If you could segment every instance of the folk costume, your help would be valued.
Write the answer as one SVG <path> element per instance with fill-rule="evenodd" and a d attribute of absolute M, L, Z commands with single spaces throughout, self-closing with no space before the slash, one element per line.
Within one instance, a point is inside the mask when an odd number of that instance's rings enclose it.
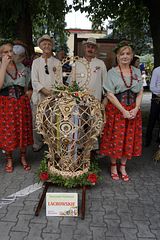
<path fill-rule="evenodd" d="M 93 57 L 89 63 L 86 59 L 87 58 L 83 58 L 84 62 L 86 61 L 86 66 L 89 65 L 90 73 L 90 78 L 87 82 L 86 77 L 83 76 L 83 73 L 85 73 L 85 66 L 81 64 L 76 64 L 78 65 L 77 68 L 76 80 L 79 86 L 82 87 L 85 85 L 87 88 L 87 89 L 91 90 L 91 94 L 100 101 L 102 100 L 103 86 L 104 88 L 107 80 L 107 72 L 105 64 L 103 61 L 95 57 L 94 58 Z"/>
<path fill-rule="evenodd" d="M 112 157 L 110 158 L 120 159 L 123 157 L 130 159 L 134 156 L 140 156 L 142 151 L 142 124 L 141 113 L 140 108 L 137 113 L 136 117 L 133 119 L 124 118 L 122 113 L 109 101 L 106 107 L 106 122 L 101 140 L 100 149 L 100 153 Z M 130 76 L 124 77 L 120 68 L 118 72 L 116 68 L 113 68 L 108 71 L 108 75 L 105 90 L 114 94 L 125 109 L 128 111 L 136 107 L 136 97 L 139 92 L 143 89 L 143 82 L 141 76 L 140 70 L 132 66 L 130 68 Z"/>
<path fill-rule="evenodd" d="M 45 94 L 41 93 L 41 89 L 45 87 L 49 91 L 54 88 L 54 84 L 55 85 L 57 80 L 56 77 L 56 71 L 60 70 L 59 71 L 60 80 L 62 84 L 62 77 L 61 79 L 62 73 L 62 69 L 61 71 L 60 64 L 61 64 L 59 60 L 52 56 L 51 57 L 47 59 L 47 66 L 45 60 L 42 56 L 33 61 L 31 73 L 33 91 L 32 98 L 32 104 L 33 124 L 33 137 L 34 141 L 33 150 L 38 151 L 43 145 L 43 140 L 40 134 L 38 132 L 37 134 L 36 125 L 36 117 L 37 107 L 40 102 L 45 98 Z"/>
<path fill-rule="evenodd" d="M 33 144 L 32 131 L 32 117 L 29 98 L 25 94 L 25 90 L 26 92 L 30 79 L 30 77 L 24 65 L 20 63 L 15 64 L 16 73 L 13 75 L 6 71 L 6 73 L 3 86 L 0 91 L 0 148 L 7 152 L 11 152 L 18 147 L 25 148 L 29 145 Z"/>

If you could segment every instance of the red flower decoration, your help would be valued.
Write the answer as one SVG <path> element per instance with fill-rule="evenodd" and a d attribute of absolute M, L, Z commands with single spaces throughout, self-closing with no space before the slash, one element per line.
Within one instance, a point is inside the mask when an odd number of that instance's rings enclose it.
<path fill-rule="evenodd" d="M 39 177 L 41 181 L 45 181 L 49 179 L 49 177 L 48 172 L 41 172 L 39 176 Z"/>
<path fill-rule="evenodd" d="M 79 96 L 78 92 L 75 92 L 74 94 L 77 98 Z"/>
<path fill-rule="evenodd" d="M 91 173 L 90 175 L 89 173 L 87 180 L 93 184 L 94 186 L 97 181 L 97 175 L 93 173 Z"/>

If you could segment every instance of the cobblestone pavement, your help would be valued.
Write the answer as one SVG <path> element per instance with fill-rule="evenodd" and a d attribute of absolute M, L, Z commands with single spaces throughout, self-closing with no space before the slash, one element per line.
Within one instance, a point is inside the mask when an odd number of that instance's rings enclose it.
<path fill-rule="evenodd" d="M 133 159 L 128 162 L 128 172 L 131 179 L 127 184 L 121 180 L 117 181 L 112 180 L 109 173 L 109 160 L 106 158 L 99 158 L 99 163 L 102 170 L 103 181 L 91 189 L 87 190 L 86 199 L 86 212 L 84 221 L 80 217 L 45 217 L 45 202 L 38 217 L 34 215 L 35 210 L 40 196 L 42 192 L 42 188 L 25 196 L 18 197 L 13 201 L 12 197 L 8 198 L 7 197 L 37 182 L 36 176 L 35 172 L 43 155 L 43 150 L 38 153 L 33 153 L 30 147 L 28 150 L 27 155 L 32 167 L 31 172 L 25 172 L 19 162 L 18 157 L 18 152 L 16 151 L 14 156 L 15 162 L 15 168 L 13 174 L 8 174 L 4 172 L 5 160 L 4 155 L 0 153 L 0 240 L 90 240 L 160 240 L 160 163 L 153 162 L 153 155 L 157 146 L 154 142 L 150 148 L 143 148 L 143 153 L 142 157 Z M 49 191 L 62 192 L 78 192 L 81 199 L 81 191 L 78 189 L 67 190 L 63 188 L 55 188 L 49 188 Z M 150 94 L 144 96 L 142 110 L 147 111 L 149 106 L 146 102 L 150 102 Z"/>

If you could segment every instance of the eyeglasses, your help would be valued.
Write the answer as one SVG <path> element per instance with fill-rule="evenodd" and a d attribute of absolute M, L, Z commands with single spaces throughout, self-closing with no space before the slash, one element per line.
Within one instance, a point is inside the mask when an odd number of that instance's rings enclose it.
<path fill-rule="evenodd" d="M 48 74 L 49 74 L 48 65 L 46 65 L 44 66 L 45 70 L 45 73 Z"/>

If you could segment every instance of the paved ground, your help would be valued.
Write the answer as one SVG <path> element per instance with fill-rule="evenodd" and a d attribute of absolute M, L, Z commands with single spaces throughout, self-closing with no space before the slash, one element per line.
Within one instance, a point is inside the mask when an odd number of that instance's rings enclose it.
<path fill-rule="evenodd" d="M 14 193 L 23 189 L 37 182 L 35 173 L 38 167 L 40 160 L 43 155 L 43 151 L 34 154 L 29 147 L 27 155 L 32 167 L 31 172 L 25 172 L 20 165 L 18 159 L 18 152 L 15 152 L 15 170 L 11 175 L 4 172 L 5 161 L 2 152 L 0 155 L 1 160 L 0 163 L 0 240 L 65 240 L 155 240 L 160 240 L 160 163 L 155 164 L 153 160 L 153 155 L 156 148 L 155 139 L 151 147 L 143 149 L 143 154 L 141 158 L 135 158 L 128 163 L 128 172 L 132 180 L 126 183 L 122 181 L 114 181 L 110 178 L 109 169 L 109 160 L 105 158 L 99 159 L 99 163 L 102 170 L 103 181 L 91 189 L 87 191 L 86 208 L 86 215 L 84 221 L 79 217 L 75 218 L 69 217 L 45 217 L 45 204 L 44 204 L 39 216 L 35 218 L 34 212 L 43 188 L 26 195 L 22 193 L 14 199 Z M 148 114 L 150 99 L 150 94 L 145 94 L 143 102 L 142 110 Z M 56 188 L 49 191 L 62 191 L 66 192 L 68 190 L 61 188 Z M 78 192 L 81 198 L 80 190 L 69 190 L 70 191 Z M 156 138 L 156 129 L 155 136 Z"/>

